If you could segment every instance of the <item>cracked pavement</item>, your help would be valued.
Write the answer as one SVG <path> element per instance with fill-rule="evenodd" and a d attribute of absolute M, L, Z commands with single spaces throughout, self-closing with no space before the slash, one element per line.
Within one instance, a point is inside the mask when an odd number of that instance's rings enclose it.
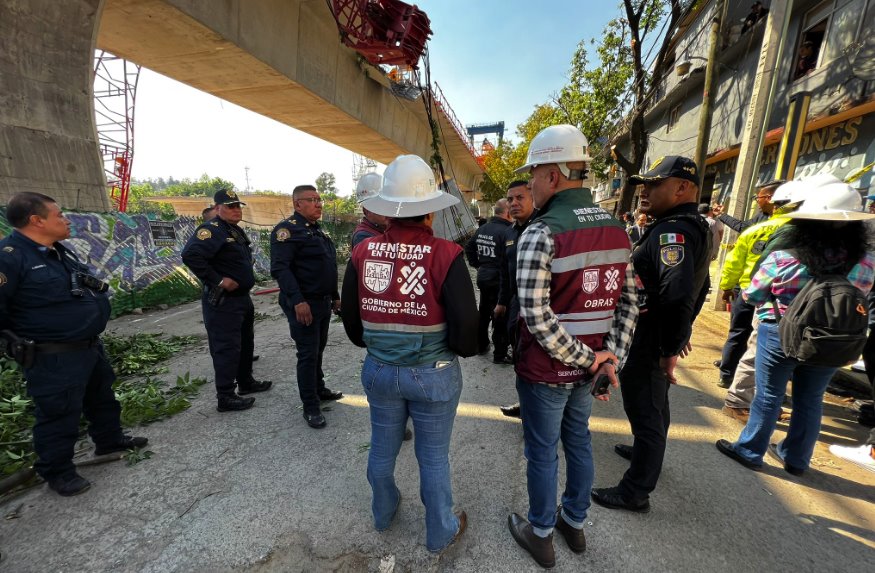
<path fill-rule="evenodd" d="M 218 414 L 211 383 L 202 387 L 190 410 L 134 431 L 148 437 L 153 457 L 130 468 L 120 461 L 80 469 L 94 486 L 82 496 L 62 499 L 42 485 L 0 499 L 0 570 L 14 572 L 73 571 L 163 572 L 176 571 L 536 571 L 541 569 L 512 540 L 505 525 L 508 513 L 528 510 L 520 423 L 500 415 L 498 406 L 516 401 L 512 367 L 493 365 L 486 355 L 462 360 L 464 387 L 452 442 L 451 459 L 456 506 L 468 512 L 469 526 L 461 541 L 439 556 L 424 549 L 424 511 L 418 496 L 418 473 L 411 443 L 404 443 L 395 470 L 403 501 L 393 526 L 381 534 L 372 529 L 369 488 L 365 474 L 370 426 L 358 372 L 365 352 L 349 343 L 339 322 L 332 322 L 325 362 L 328 387 L 345 392 L 346 398 L 329 406 L 327 429 L 311 430 L 302 418 L 294 375 L 294 347 L 275 294 L 254 297 L 259 318 L 256 323 L 256 378 L 274 380 L 271 391 L 257 395 L 253 410 Z M 673 417 L 664 471 L 647 516 L 591 507 L 586 528 L 589 548 L 582 556 L 573 554 L 557 537 L 557 571 L 761 571 L 863 570 L 875 560 L 875 475 L 829 455 L 827 443 L 859 444 L 867 433 L 843 407 L 828 404 L 812 471 L 800 478 L 791 477 L 768 459 L 763 473 L 751 473 L 718 453 L 713 444 L 719 438 L 735 439 L 742 425 L 720 414 L 722 397 L 711 362 L 717 357 L 726 333 L 727 314 L 704 310 L 695 328 L 693 355 L 679 365 L 681 384 L 671 390 Z M 617 392 L 609 403 L 595 403 L 591 422 L 597 486 L 615 485 L 627 463 L 612 453 L 613 444 L 628 439 L 629 429 Z M 108 325 L 116 333 L 204 334 L 198 302 L 118 319 Z M 184 350 L 167 363 L 166 381 L 186 372 L 213 379 L 205 340 Z"/>

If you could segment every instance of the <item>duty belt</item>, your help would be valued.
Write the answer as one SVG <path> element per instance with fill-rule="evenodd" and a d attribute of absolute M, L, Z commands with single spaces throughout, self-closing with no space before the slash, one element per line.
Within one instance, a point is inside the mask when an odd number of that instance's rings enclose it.
<path fill-rule="evenodd" d="M 50 354 L 82 350 L 96 346 L 99 342 L 99 337 L 94 337 L 90 339 L 75 341 L 48 342 L 38 343 L 35 344 L 35 349 L 37 353 Z"/>

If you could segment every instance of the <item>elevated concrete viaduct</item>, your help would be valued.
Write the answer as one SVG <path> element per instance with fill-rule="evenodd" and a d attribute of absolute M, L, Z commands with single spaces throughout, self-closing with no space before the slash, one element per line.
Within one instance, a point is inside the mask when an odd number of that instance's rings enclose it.
<path fill-rule="evenodd" d="M 35 0 L 0 0 L 0 198 L 21 189 L 43 190 L 56 196 L 66 208 L 100 211 L 110 210 L 94 128 L 91 79 L 93 48 L 106 50 L 191 86 L 386 164 L 403 152 L 430 157 L 431 132 L 422 101 L 405 101 L 388 90 L 389 81 L 382 73 L 340 43 L 336 25 L 324 0 Z M 443 112 L 432 110 L 442 132 L 442 155 L 463 192 L 476 188 L 483 173 L 466 143 Z"/>

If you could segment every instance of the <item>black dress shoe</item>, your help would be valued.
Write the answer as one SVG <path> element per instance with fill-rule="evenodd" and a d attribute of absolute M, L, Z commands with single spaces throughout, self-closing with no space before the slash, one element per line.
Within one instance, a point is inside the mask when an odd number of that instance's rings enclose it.
<path fill-rule="evenodd" d="M 762 464 L 757 464 L 748 460 L 735 451 L 732 445 L 732 443 L 724 439 L 720 439 L 715 444 L 718 450 L 725 455 L 736 461 L 745 467 L 754 471 L 760 471 L 762 468 Z"/>
<path fill-rule="evenodd" d="M 313 414 L 307 414 L 306 411 L 303 415 L 308 425 L 312 428 L 317 429 L 324 428 L 327 424 L 325 417 L 321 413 Z"/>
<path fill-rule="evenodd" d="M 540 537 L 533 532 L 531 524 L 527 520 L 516 513 L 512 513 L 508 518 L 508 526 L 511 534 L 516 542 L 531 555 L 538 564 L 545 568 L 551 568 L 555 566 L 555 552 L 552 541 L 553 536 L 552 533 L 548 536 L 544 538 Z"/>
<path fill-rule="evenodd" d="M 514 364 L 513 360 L 510 356 L 504 355 L 506 356 L 493 357 L 493 363 L 496 364 L 505 364 L 510 365 Z"/>
<path fill-rule="evenodd" d="M 101 445 L 95 447 L 95 455 L 105 455 L 111 453 L 130 450 L 135 448 L 139 448 L 144 446 L 148 443 L 148 439 L 144 437 L 139 437 L 123 436 L 117 443 Z"/>
<path fill-rule="evenodd" d="M 253 397 L 244 398 L 232 393 L 231 395 L 221 395 L 218 399 L 217 411 L 221 412 L 232 411 L 240 411 L 248 409 L 252 407 L 255 401 Z"/>
<path fill-rule="evenodd" d="M 733 382 L 732 378 L 722 377 L 720 377 L 717 384 L 719 388 L 729 389 Z"/>
<path fill-rule="evenodd" d="M 629 445 L 623 444 L 616 444 L 613 449 L 616 454 L 625 459 L 631 461 L 632 457 L 633 447 Z"/>
<path fill-rule="evenodd" d="M 248 383 L 244 384 L 238 383 L 237 393 L 242 396 L 253 393 L 263 392 L 269 390 L 272 386 L 272 381 L 265 380 L 261 381 L 251 379 Z"/>
<path fill-rule="evenodd" d="M 254 354 L 252 360 L 253 362 L 258 361 L 260 357 L 260 355 Z"/>
<path fill-rule="evenodd" d="M 583 529 L 577 529 L 567 523 L 561 515 L 561 504 L 557 509 L 555 529 L 559 531 L 571 550 L 576 553 L 581 553 L 585 551 L 586 547 L 586 541 Z"/>
<path fill-rule="evenodd" d="M 336 392 L 331 390 L 327 388 L 323 388 L 317 391 L 318 398 L 322 401 L 329 401 L 338 400 L 343 397 L 343 393 L 338 391 Z"/>
<path fill-rule="evenodd" d="M 629 500 L 621 494 L 618 487 L 611 488 L 594 488 L 591 493 L 592 500 L 604 507 L 612 509 L 622 509 L 634 512 L 643 513 L 648 513 L 650 509 L 649 499 L 639 500 Z"/>
<path fill-rule="evenodd" d="M 789 465 L 780 455 L 777 449 L 777 444 L 770 444 L 768 447 L 767 452 L 771 457 L 782 464 L 785 471 L 795 476 L 800 476 L 805 473 L 805 469 Z"/>
<path fill-rule="evenodd" d="M 503 415 L 509 417 L 513 417 L 520 418 L 520 405 L 521 404 L 517 403 L 512 405 L 506 406 L 501 406 L 500 409 Z"/>
<path fill-rule="evenodd" d="M 49 488 L 62 496 L 67 497 L 78 495 L 86 491 L 90 488 L 91 484 L 88 480 L 74 472 L 72 475 L 60 476 L 51 479 L 47 481 Z"/>
<path fill-rule="evenodd" d="M 721 360 L 717 359 L 719 360 L 714 360 L 712 363 L 715 367 L 720 368 L 721 366 Z"/>

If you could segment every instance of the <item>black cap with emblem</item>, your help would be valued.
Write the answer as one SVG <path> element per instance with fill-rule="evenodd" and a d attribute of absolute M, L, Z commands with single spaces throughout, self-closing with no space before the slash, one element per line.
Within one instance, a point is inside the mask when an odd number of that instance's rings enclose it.
<path fill-rule="evenodd" d="M 214 194 L 214 201 L 216 205 L 233 205 L 235 204 L 246 205 L 246 203 L 241 201 L 236 192 L 232 189 L 222 189 Z"/>
<path fill-rule="evenodd" d="M 634 184 L 642 184 L 648 182 L 660 181 L 670 177 L 674 177 L 687 180 L 698 185 L 699 181 L 698 169 L 694 161 L 686 157 L 678 156 L 666 156 L 657 160 L 649 169 L 646 173 L 631 176 L 628 180 Z"/>

